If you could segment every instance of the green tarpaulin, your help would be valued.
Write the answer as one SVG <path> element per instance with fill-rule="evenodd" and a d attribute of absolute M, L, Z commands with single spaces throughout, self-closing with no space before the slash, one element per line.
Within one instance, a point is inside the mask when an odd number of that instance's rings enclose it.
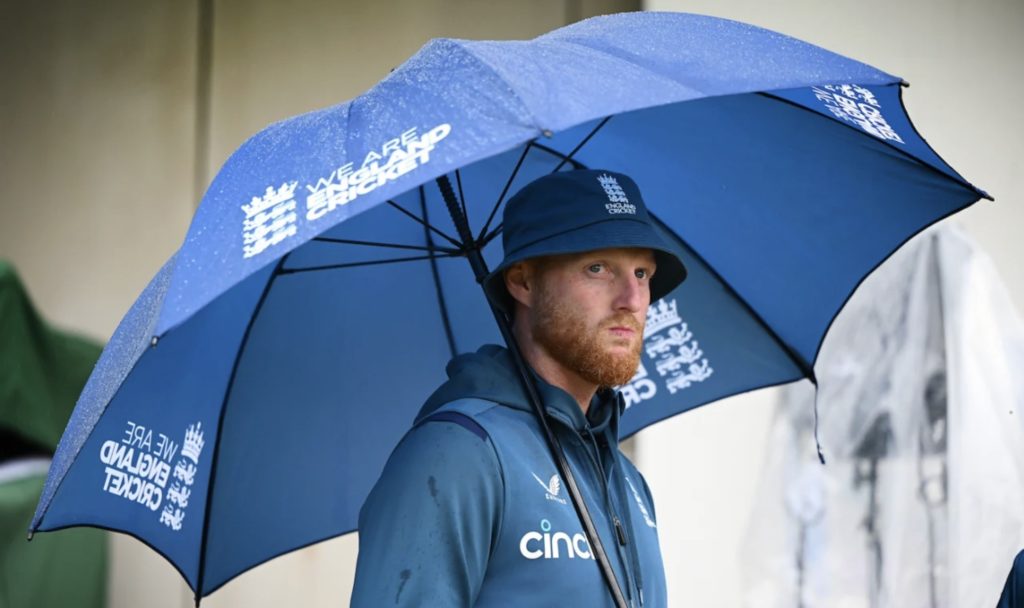
<path fill-rule="evenodd" d="M 26 542 L 26 533 L 44 482 L 49 457 L 55 449 L 79 394 L 102 349 L 93 341 L 53 329 L 39 317 L 11 264 L 0 260 L 0 608 L 47 607 L 102 607 L 105 601 L 106 581 L 106 534 L 99 530 L 83 528 L 37 535 L 31 543 Z"/>
<path fill-rule="evenodd" d="M 12 266 L 0 259 L 0 427 L 12 431 L 27 440 L 46 448 L 52 453 L 58 442 L 80 392 L 101 352 L 101 346 L 90 340 L 50 328 L 38 315 Z"/>

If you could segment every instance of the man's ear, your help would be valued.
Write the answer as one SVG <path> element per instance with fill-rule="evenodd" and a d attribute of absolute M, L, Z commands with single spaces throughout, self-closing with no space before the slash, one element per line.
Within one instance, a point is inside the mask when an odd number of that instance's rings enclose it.
<path fill-rule="evenodd" d="M 514 264 L 504 271 L 504 280 L 506 288 L 514 301 L 528 308 L 531 306 L 533 296 L 536 292 L 534 282 L 534 274 L 532 266 L 526 261 L 522 261 Z"/>

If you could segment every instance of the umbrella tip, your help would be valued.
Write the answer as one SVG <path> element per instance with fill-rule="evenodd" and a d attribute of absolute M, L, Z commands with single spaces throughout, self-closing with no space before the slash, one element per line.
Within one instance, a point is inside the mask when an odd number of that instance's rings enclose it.
<path fill-rule="evenodd" d="M 818 398 L 820 394 L 817 384 L 816 378 L 812 378 L 812 380 L 815 384 L 814 405 L 814 427 L 813 429 L 815 445 L 819 461 L 822 465 L 826 464 L 825 459 L 819 437 L 818 428 L 819 419 L 818 418 Z"/>
<path fill-rule="evenodd" d="M 151 347 L 156 347 L 159 340 L 158 336 L 153 335 L 155 336 L 152 336 L 150 344 L 151 344 Z"/>
<path fill-rule="evenodd" d="M 542 131 L 542 135 L 547 138 L 549 138 L 553 137 L 553 131 L 552 131 L 548 129 L 543 129 Z"/>
<path fill-rule="evenodd" d="M 910 83 L 908 81 L 901 79 L 900 83 L 899 83 L 901 87 L 908 88 L 910 87 Z"/>
<path fill-rule="evenodd" d="M 34 532 L 33 530 L 29 530 L 27 533 L 27 535 L 26 540 L 30 542 L 33 538 L 34 536 Z"/>

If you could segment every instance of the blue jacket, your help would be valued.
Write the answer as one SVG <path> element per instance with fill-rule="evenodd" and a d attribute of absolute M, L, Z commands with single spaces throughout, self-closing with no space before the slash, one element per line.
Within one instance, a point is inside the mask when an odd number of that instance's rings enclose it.
<path fill-rule="evenodd" d="M 410 430 L 391 454 L 382 474 L 362 508 L 359 519 L 359 553 L 351 606 L 360 607 L 401 606 L 578 606 L 597 607 L 614 605 L 576 514 L 517 377 L 508 350 L 486 345 L 478 353 L 458 356 L 447 365 L 449 379 L 428 399 Z M 537 383 L 554 431 L 560 439 L 627 601 L 636 606 L 665 607 L 666 592 L 653 503 L 645 480 L 618 449 L 618 423 L 623 401 L 615 391 L 596 394 L 586 417 L 569 394 L 538 379 Z"/>
<path fill-rule="evenodd" d="M 1024 608 L 1024 549 L 1017 554 L 1007 578 L 1004 588 L 996 608 Z"/>

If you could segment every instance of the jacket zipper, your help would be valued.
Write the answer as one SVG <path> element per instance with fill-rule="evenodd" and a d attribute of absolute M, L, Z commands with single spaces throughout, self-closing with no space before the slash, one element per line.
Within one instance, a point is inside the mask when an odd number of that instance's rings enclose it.
<path fill-rule="evenodd" d="M 596 458 L 581 438 L 580 443 L 598 477 L 605 498 L 605 506 L 612 521 L 613 527 L 617 542 L 617 552 L 622 563 L 627 577 L 627 583 L 629 587 L 630 603 L 634 606 L 634 589 L 638 591 L 641 607 L 643 603 L 643 595 L 636 582 L 634 571 L 638 566 L 632 558 L 632 553 L 627 547 L 629 540 L 621 521 L 618 516 L 605 473 L 603 466 L 600 461 L 600 450 L 592 434 L 586 429 L 583 433 L 589 438 L 596 454 Z M 627 548 L 626 555 L 623 554 L 623 548 Z"/>

